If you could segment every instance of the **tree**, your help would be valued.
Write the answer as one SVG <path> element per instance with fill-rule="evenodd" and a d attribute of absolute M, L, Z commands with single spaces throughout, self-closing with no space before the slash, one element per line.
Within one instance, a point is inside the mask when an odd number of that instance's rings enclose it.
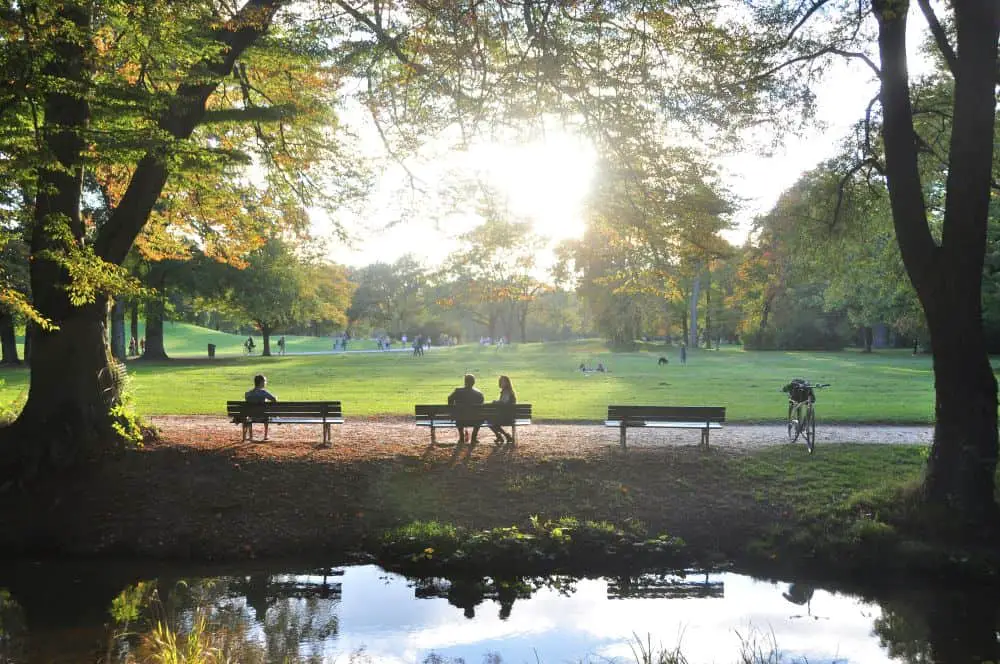
<path fill-rule="evenodd" d="M 933 46 L 946 69 L 953 91 L 946 111 L 952 126 L 931 136 L 917 119 L 924 110 L 915 104 L 908 71 L 906 33 L 910 4 L 907 0 L 872 0 L 847 9 L 823 0 L 798 5 L 778 0 L 757 5 L 739 27 L 739 41 L 731 41 L 731 30 L 716 22 L 699 43 L 687 42 L 692 49 L 707 46 L 698 77 L 736 118 L 786 121 L 793 102 L 810 102 L 809 85 L 818 82 L 824 58 L 840 55 L 868 64 L 881 86 L 873 105 L 880 109 L 881 146 L 874 141 L 847 175 L 873 170 L 885 177 L 893 224 L 902 259 L 926 316 L 933 356 L 935 383 L 935 435 L 922 488 L 927 504 L 944 515 L 937 523 L 972 536 L 996 533 L 1000 514 L 994 496 L 998 449 L 997 416 L 997 384 L 987 354 L 982 322 L 982 279 L 993 172 L 1000 3 L 975 0 L 957 0 L 945 6 L 948 16 L 942 21 L 928 1 L 917 2 L 929 23 Z M 927 204 L 937 200 L 922 179 L 921 163 L 928 158 L 943 159 L 947 172 L 940 211 Z M 727 49 L 712 51 L 725 42 Z"/>
<path fill-rule="evenodd" d="M 306 175 L 300 166 L 317 155 L 322 145 L 339 146 L 329 128 L 307 142 L 290 129 L 288 118 L 309 113 L 329 113 L 329 98 L 314 105 L 313 81 L 323 81 L 328 91 L 337 89 L 332 68 L 297 69 L 300 62 L 329 60 L 325 37 L 292 11 L 278 16 L 283 0 L 250 0 L 231 10 L 214 2 L 124 4 L 45 1 L 7 4 L 1 18 L 4 78 L 11 82 L 0 104 L 4 152 L 17 158 L 5 162 L 4 182 L 25 183 L 35 196 L 30 231 L 32 305 L 51 326 L 34 335 L 30 390 L 25 408 L 0 442 L 3 475 L 24 479 L 43 467 L 61 467 L 105 451 L 119 439 L 114 427 L 120 387 L 109 358 L 105 326 L 108 294 L 127 292 L 127 279 L 120 266 L 146 225 L 171 173 L 199 162 L 206 170 L 225 160 L 249 161 L 245 140 L 235 138 L 239 127 L 253 136 L 254 151 L 273 186 L 310 203 L 328 183 L 317 170 Z M 113 194 L 107 217 L 94 221 L 81 214 L 83 172 L 115 165 L 124 170 L 123 187 Z M 287 170 L 298 170 L 300 176 L 287 178 Z M 282 70 L 285 76 L 259 75 Z"/>
<path fill-rule="evenodd" d="M 316 269 L 308 266 L 299 259 L 286 242 L 278 238 L 272 238 L 247 257 L 247 265 L 244 269 L 229 268 L 225 287 L 226 295 L 223 299 L 259 329 L 263 338 L 262 356 L 270 356 L 270 336 L 298 322 L 308 321 L 322 309 L 324 316 L 343 318 L 342 308 L 339 316 L 325 305 L 346 304 L 346 293 L 342 292 L 335 294 L 342 297 L 344 301 L 331 303 L 319 301 L 317 295 L 330 294 L 329 290 L 309 286 L 308 280 L 310 276 L 316 276 Z"/>
<path fill-rule="evenodd" d="M 542 242 L 526 222 L 507 221 L 500 204 L 488 193 L 480 206 L 480 215 L 486 220 L 481 225 L 460 237 L 463 246 L 448 257 L 442 272 L 449 286 L 450 296 L 438 303 L 463 312 L 476 322 L 484 327 L 488 336 L 497 339 L 503 322 L 506 334 L 509 338 L 515 326 L 520 330 L 522 342 L 526 333 L 526 322 L 530 305 L 545 288 L 535 274 L 536 256 Z"/>
<path fill-rule="evenodd" d="M 425 270 L 412 255 L 405 255 L 392 264 L 376 263 L 359 270 L 352 275 L 352 280 L 356 285 L 348 314 L 350 321 L 366 321 L 375 327 L 381 327 L 401 337 L 415 321 L 417 314 L 424 308 L 423 292 L 426 285 Z"/>

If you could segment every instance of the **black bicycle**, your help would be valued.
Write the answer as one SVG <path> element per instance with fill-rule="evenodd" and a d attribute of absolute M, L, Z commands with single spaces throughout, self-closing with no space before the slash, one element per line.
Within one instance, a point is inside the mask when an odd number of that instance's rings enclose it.
<path fill-rule="evenodd" d="M 810 454 L 814 453 L 816 432 L 815 397 L 815 390 L 831 386 L 828 384 L 812 384 L 804 379 L 794 379 L 783 387 L 782 392 L 788 393 L 787 434 L 790 441 L 794 443 L 802 435 L 805 439 L 807 448 Z"/>

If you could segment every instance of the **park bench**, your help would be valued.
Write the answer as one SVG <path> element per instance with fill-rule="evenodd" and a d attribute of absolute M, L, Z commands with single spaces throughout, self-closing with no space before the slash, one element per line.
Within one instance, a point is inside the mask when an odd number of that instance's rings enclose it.
<path fill-rule="evenodd" d="M 455 428 L 457 420 L 463 422 L 467 426 L 473 426 L 477 423 L 484 427 L 487 422 L 509 428 L 515 446 L 517 439 L 517 426 L 531 425 L 531 404 L 498 404 L 490 403 L 478 405 L 415 405 L 416 425 L 430 427 L 432 445 L 437 444 L 435 430 L 439 428 Z"/>
<path fill-rule="evenodd" d="M 253 441 L 253 424 L 266 422 L 271 425 L 292 424 L 323 424 L 323 444 L 328 445 L 332 442 L 331 425 L 344 423 L 341 401 L 285 401 L 261 403 L 250 403 L 243 401 L 227 401 L 227 413 L 233 423 L 243 425 L 243 439 Z"/>
<path fill-rule="evenodd" d="M 620 428 L 620 446 L 626 448 L 626 429 L 636 427 L 671 428 L 701 429 L 701 444 L 708 448 L 710 429 L 722 429 L 722 424 L 725 420 L 725 407 L 707 406 L 688 407 L 684 406 L 632 406 L 610 405 L 605 426 Z"/>

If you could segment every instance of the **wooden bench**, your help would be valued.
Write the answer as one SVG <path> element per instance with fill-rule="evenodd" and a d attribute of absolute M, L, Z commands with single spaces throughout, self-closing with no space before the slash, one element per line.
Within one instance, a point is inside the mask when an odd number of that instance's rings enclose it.
<path fill-rule="evenodd" d="M 262 403 L 250 403 L 243 401 L 227 401 L 227 413 L 233 423 L 243 425 L 243 440 L 253 441 L 253 424 L 266 422 L 271 425 L 292 424 L 323 424 L 323 444 L 328 445 L 332 442 L 331 425 L 344 423 L 341 401 L 285 401 Z"/>
<path fill-rule="evenodd" d="M 459 406 L 443 405 L 415 405 L 416 425 L 430 427 L 432 445 L 437 444 L 435 430 L 439 428 L 456 428 L 456 422 L 461 421 L 467 426 L 473 426 L 477 423 L 484 427 L 488 423 L 510 428 L 510 433 L 516 446 L 517 438 L 517 426 L 531 425 L 531 404 L 520 404 L 510 405 L 489 403 L 474 406 L 468 405 Z"/>
<path fill-rule="evenodd" d="M 722 429 L 722 424 L 725 420 L 725 407 L 705 406 L 690 407 L 674 406 L 632 406 L 610 405 L 605 426 L 620 428 L 620 446 L 626 448 L 626 429 L 636 427 L 673 428 L 701 429 L 701 444 L 708 448 L 710 429 Z"/>

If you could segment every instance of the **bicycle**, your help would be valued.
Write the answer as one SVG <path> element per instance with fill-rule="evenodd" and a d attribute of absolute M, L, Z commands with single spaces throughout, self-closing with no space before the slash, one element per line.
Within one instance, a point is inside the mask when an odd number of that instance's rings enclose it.
<path fill-rule="evenodd" d="M 800 436 L 804 436 L 808 452 L 812 454 L 815 448 L 816 425 L 815 408 L 815 390 L 831 386 L 828 384 L 810 384 L 806 379 L 794 379 L 783 387 L 781 391 L 788 394 L 787 434 L 790 442 L 795 443 Z"/>

